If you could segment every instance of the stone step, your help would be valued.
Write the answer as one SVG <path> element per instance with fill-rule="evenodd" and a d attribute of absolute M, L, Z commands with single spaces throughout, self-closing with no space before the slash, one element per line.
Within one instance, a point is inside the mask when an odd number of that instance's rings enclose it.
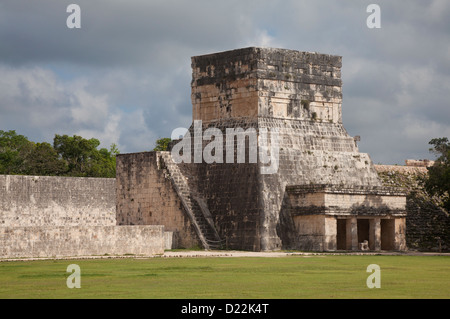
<path fill-rule="evenodd" d="M 202 235 L 204 237 L 210 248 L 220 248 L 222 243 L 218 243 L 214 231 L 210 225 L 205 218 L 201 209 L 196 201 L 192 196 L 185 177 L 181 171 L 176 163 L 174 163 L 169 153 L 163 153 L 162 156 L 165 166 L 173 182 L 177 186 L 179 195 L 183 198 L 189 211 L 188 213 L 192 216 L 197 224 Z"/>

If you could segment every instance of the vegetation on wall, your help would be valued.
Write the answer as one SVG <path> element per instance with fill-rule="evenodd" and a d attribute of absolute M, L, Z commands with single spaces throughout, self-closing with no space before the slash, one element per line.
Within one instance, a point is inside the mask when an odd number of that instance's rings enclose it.
<path fill-rule="evenodd" d="M 429 149 L 439 157 L 432 166 L 428 168 L 428 174 L 424 181 L 425 190 L 432 196 L 437 196 L 441 198 L 443 207 L 449 213 L 450 211 L 450 144 L 447 137 L 435 138 L 428 143 L 434 147 Z"/>
<path fill-rule="evenodd" d="M 399 187 L 405 190 L 407 195 L 406 200 L 406 209 L 407 213 L 406 222 L 406 240 L 408 249 L 412 250 L 429 251 L 450 250 L 450 219 L 448 214 L 442 206 L 442 200 L 437 196 L 431 196 L 425 190 L 423 186 L 423 182 L 426 178 L 427 173 L 422 173 L 418 171 L 411 173 L 404 173 L 393 170 L 377 172 L 385 186 L 395 187 Z"/>
<path fill-rule="evenodd" d="M 167 151 L 168 149 L 169 143 L 171 142 L 171 138 L 161 138 L 156 141 L 156 145 L 153 151 Z"/>
<path fill-rule="evenodd" d="M 438 138 L 430 141 L 430 145 L 434 146 L 431 151 L 439 156 L 433 166 L 427 168 L 426 172 L 403 173 L 394 169 L 378 173 L 385 186 L 402 187 L 407 193 L 407 198 L 406 239 L 408 248 L 427 251 L 446 251 L 450 250 L 450 226 L 449 203 L 449 183 L 450 179 L 449 170 L 449 154 L 450 146 L 447 138 Z"/>

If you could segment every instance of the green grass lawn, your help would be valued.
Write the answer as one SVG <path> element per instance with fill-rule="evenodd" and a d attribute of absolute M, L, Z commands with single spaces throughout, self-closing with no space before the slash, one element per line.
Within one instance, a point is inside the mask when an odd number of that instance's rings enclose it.
<path fill-rule="evenodd" d="M 450 257 L 441 256 L 342 256 L 321 255 L 310 257 L 293 256 L 278 258 L 174 258 L 67 260 L 0 262 L 0 298 L 212 298 L 280 298 L 284 299 L 299 298 L 450 298 Z M 369 275 L 366 271 L 368 264 L 378 264 L 381 269 L 381 288 L 368 289 L 365 281 Z M 66 280 L 70 273 L 65 271 L 70 264 L 78 264 L 81 270 L 81 288 L 67 289 Z"/>

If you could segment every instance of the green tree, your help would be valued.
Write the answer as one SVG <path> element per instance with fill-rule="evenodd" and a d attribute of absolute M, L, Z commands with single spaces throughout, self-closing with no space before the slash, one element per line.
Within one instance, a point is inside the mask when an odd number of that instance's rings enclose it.
<path fill-rule="evenodd" d="M 41 143 L 36 143 L 33 149 L 30 153 L 26 160 L 27 164 L 25 174 L 30 175 L 56 176 L 65 174 L 68 170 L 66 162 L 61 159 L 55 149 L 48 143 L 45 142 Z"/>
<path fill-rule="evenodd" d="M 72 176 L 89 176 L 91 173 L 91 169 L 92 163 L 96 155 L 96 149 L 100 144 L 99 140 L 93 138 L 89 140 L 83 138 L 75 135 L 73 137 L 66 135 L 61 135 L 55 134 L 53 146 L 56 151 L 67 164 L 68 168 L 67 175 Z"/>
<path fill-rule="evenodd" d="M 447 137 L 435 138 L 428 143 L 434 147 L 429 150 L 438 156 L 438 157 L 433 166 L 428 168 L 428 173 L 424 183 L 425 190 L 432 196 L 436 195 L 442 198 L 443 206 L 447 211 L 450 211 L 450 196 L 449 198 L 450 190 L 450 144 Z"/>
<path fill-rule="evenodd" d="M 22 174 L 26 173 L 27 169 L 27 159 L 32 151 L 34 147 L 34 143 L 29 141 L 26 137 L 22 135 L 18 135 L 14 130 L 7 131 L 0 130 L 0 174 Z"/>
<path fill-rule="evenodd" d="M 109 151 L 105 148 L 101 148 L 98 152 L 92 166 L 91 177 L 106 177 L 111 178 L 115 177 L 116 173 L 116 156 L 119 152 L 116 145 L 112 144 Z"/>
<path fill-rule="evenodd" d="M 97 148 L 100 144 L 99 140 L 94 138 L 86 139 L 80 136 L 55 135 L 53 147 L 60 157 L 60 158 L 66 162 L 68 170 L 64 175 L 71 176 L 98 177 L 115 177 L 115 170 L 116 156 L 119 152 L 115 144 L 112 145 L 110 150 L 103 148 L 99 150 Z"/>
<path fill-rule="evenodd" d="M 156 147 L 152 150 L 155 151 L 167 151 L 169 143 L 171 142 L 171 138 L 161 138 L 156 141 Z"/>
<path fill-rule="evenodd" d="M 39 143 L 30 142 L 27 137 L 18 134 L 13 130 L 7 132 L 0 130 L 0 174 L 54 175 L 59 176 L 109 177 L 115 177 L 116 167 L 116 155 L 120 153 L 116 145 L 112 144 L 109 151 L 105 148 L 97 149 L 100 144 L 99 140 L 94 138 L 90 139 L 85 139 L 79 136 L 55 135 L 53 146 L 47 142 Z"/>

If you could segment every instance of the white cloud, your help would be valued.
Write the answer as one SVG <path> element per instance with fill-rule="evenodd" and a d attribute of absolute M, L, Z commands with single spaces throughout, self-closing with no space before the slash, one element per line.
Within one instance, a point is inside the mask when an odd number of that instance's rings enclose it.
<path fill-rule="evenodd" d="M 7 127 L 20 131 L 20 128 L 43 128 L 51 126 L 59 127 L 58 123 L 66 118 L 70 108 L 68 95 L 57 81 L 55 76 L 52 72 L 39 67 L 23 68 L 13 68 L 5 66 L 0 66 L 0 107 L 1 111 L 0 124 L 3 127 Z"/>
<path fill-rule="evenodd" d="M 105 123 L 108 116 L 110 106 L 106 95 L 97 96 L 87 92 L 84 87 L 74 88 L 70 87 L 71 101 L 71 106 L 70 110 L 74 126 L 89 127 L 98 127 Z"/>
<path fill-rule="evenodd" d="M 86 90 L 87 83 L 79 80 L 67 83 L 60 81 L 52 71 L 37 67 L 16 69 L 0 65 L 0 108 L 1 112 L 0 123 L 3 130 L 16 130 L 19 134 L 30 135 L 29 138 L 37 142 L 46 141 L 51 142 L 55 134 L 77 134 L 87 138 L 95 137 L 108 143 L 116 142 L 119 137 L 117 128 L 119 124 L 121 115 L 114 110 L 109 103 L 106 95 L 98 95 L 91 93 Z"/>
<path fill-rule="evenodd" d="M 439 137 L 450 136 L 450 126 L 441 124 L 434 121 L 426 120 L 418 118 L 410 114 L 406 114 L 399 124 L 401 128 L 402 137 L 406 138 L 408 140 L 413 141 L 417 141 L 422 143 L 427 143 L 433 138 Z"/>

